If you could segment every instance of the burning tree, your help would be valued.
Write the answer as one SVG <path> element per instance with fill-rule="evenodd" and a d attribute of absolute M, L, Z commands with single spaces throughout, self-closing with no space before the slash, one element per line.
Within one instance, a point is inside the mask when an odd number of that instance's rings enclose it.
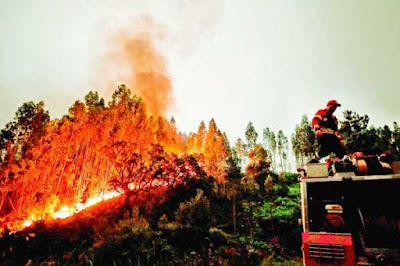
<path fill-rule="evenodd" d="M 115 190 L 126 195 L 126 206 L 128 206 L 131 195 L 142 191 L 185 183 L 189 179 L 199 176 L 209 175 L 215 177 L 221 183 L 225 181 L 226 139 L 212 119 L 207 132 L 203 122 L 197 134 L 191 134 L 193 142 L 185 142 L 185 136 L 177 131 L 174 119 L 167 120 L 164 114 L 172 100 L 172 89 L 167 70 L 162 57 L 156 50 L 148 34 L 144 33 L 133 36 L 124 35 L 117 38 L 121 51 L 115 51 L 113 58 L 119 58 L 119 64 L 131 69 L 130 76 L 125 78 L 133 86 L 137 95 L 132 94 L 131 90 L 124 85 L 118 87 L 108 104 L 95 92 L 91 91 L 84 97 L 84 101 L 76 101 L 63 118 L 51 120 L 43 104 L 26 103 L 17 112 L 17 119 L 1 131 L 0 138 L 1 159 L 0 170 L 0 217 L 12 220 L 16 217 L 26 218 L 32 221 L 54 216 L 60 211 L 73 206 L 80 209 L 89 204 L 115 194 Z"/>
<path fill-rule="evenodd" d="M 8 160 L 0 165 L 0 215 L 10 217 L 28 217 L 32 221 L 54 216 L 61 210 L 68 206 L 83 206 L 92 198 L 106 198 L 109 193 L 116 190 L 126 195 L 125 205 L 128 209 L 131 196 L 140 191 L 148 191 L 154 188 L 183 184 L 189 179 L 206 175 L 198 163 L 199 158 L 202 166 L 215 176 L 223 171 L 224 153 L 223 136 L 216 128 L 208 132 L 207 144 L 204 152 L 193 157 L 185 144 L 183 134 L 177 132 L 174 120 L 168 120 L 163 117 L 148 116 L 145 104 L 141 98 L 131 94 L 130 90 L 122 85 L 115 92 L 110 103 L 106 107 L 96 92 L 90 92 L 85 98 L 85 102 L 76 101 L 70 109 L 68 115 L 59 120 L 55 119 L 44 124 L 39 137 L 35 138 L 35 145 L 19 156 L 12 155 L 13 160 Z M 8 153 L 16 153 L 6 148 L 6 158 L 10 157 Z M 3 138 L 2 142 L 9 143 L 9 140 Z"/>
<path fill-rule="evenodd" d="M 246 168 L 246 177 L 243 179 L 254 179 L 254 180 L 259 186 L 261 191 L 264 191 L 264 182 L 266 179 L 269 173 L 270 162 L 268 159 L 267 151 L 265 150 L 261 144 L 256 144 L 254 149 L 249 152 L 249 155 L 250 161 Z"/>
<path fill-rule="evenodd" d="M 107 107 L 103 105 L 104 100 L 98 98 L 97 93 L 90 92 L 86 98 L 85 104 L 77 100 L 70 109 L 68 115 L 59 120 L 52 120 L 43 124 L 42 129 L 35 136 L 35 140 L 27 151 L 19 156 L 15 156 L 16 151 L 6 147 L 19 147 L 14 144 L 14 138 L 9 139 L 2 136 L 4 158 L 13 158 L 2 163 L 0 167 L 1 187 L 0 207 L 2 216 L 9 214 L 42 217 L 43 211 L 39 211 L 42 204 L 49 197 L 57 197 L 59 203 L 56 209 L 66 205 L 72 205 L 78 203 L 85 203 L 87 199 L 106 193 L 114 189 L 108 182 L 113 174 L 122 167 L 129 166 L 130 170 L 129 178 L 133 177 L 132 173 L 137 167 L 145 173 L 143 180 L 148 180 L 156 166 L 150 163 L 154 156 L 153 145 L 159 145 L 164 150 L 169 152 L 169 156 L 183 157 L 185 149 L 183 135 L 177 132 L 173 121 L 169 121 L 162 117 L 155 118 L 147 114 L 145 105 L 141 98 L 131 94 L 129 89 L 124 86 L 120 86 Z M 126 170 L 119 177 L 123 184 L 127 177 Z M 131 186 L 143 188 L 144 181 Z M 113 149 L 116 157 L 110 156 Z"/>
<path fill-rule="evenodd" d="M 227 178 L 226 169 L 225 171 L 227 157 L 229 148 L 226 144 L 227 140 L 225 136 L 218 128 L 214 119 L 211 119 L 208 126 L 208 130 L 206 130 L 205 124 L 203 121 L 201 122 L 197 133 L 190 133 L 188 139 L 186 143 L 186 149 L 187 153 L 193 153 L 196 158 L 204 169 L 208 176 L 212 176 L 216 179 L 218 183 L 222 183 L 226 182 Z"/>
<path fill-rule="evenodd" d="M 152 149 L 144 156 L 135 151 L 137 145 L 127 143 L 122 141 L 113 144 L 108 150 L 108 156 L 112 164 L 110 176 L 110 183 L 114 189 L 119 190 L 124 193 L 125 197 L 124 210 L 132 211 L 130 200 L 133 195 L 142 191 L 148 192 L 153 188 L 164 186 L 173 186 L 177 184 L 181 185 L 188 180 L 205 175 L 205 174 L 198 165 L 196 159 L 190 156 L 179 158 L 174 154 L 167 154 L 160 145 L 152 145 Z"/>
<path fill-rule="evenodd" d="M 151 184 L 151 177 L 147 167 L 144 163 L 143 158 L 139 153 L 135 152 L 134 147 L 136 145 L 130 145 L 123 141 L 117 142 L 107 149 L 108 157 L 113 166 L 110 172 L 110 184 L 117 190 L 122 190 L 126 197 L 124 208 L 129 210 L 129 200 L 132 195 L 141 191 L 148 191 L 149 187 Z"/>

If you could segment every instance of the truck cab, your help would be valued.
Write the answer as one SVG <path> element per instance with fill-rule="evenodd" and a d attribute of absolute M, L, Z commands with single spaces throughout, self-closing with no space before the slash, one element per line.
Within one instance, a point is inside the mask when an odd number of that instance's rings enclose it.
<path fill-rule="evenodd" d="M 322 169 L 321 165 L 308 165 L 308 172 L 312 176 L 302 176 L 301 181 L 301 202 L 303 231 L 302 236 L 303 248 L 303 265 L 400 265 L 400 174 L 358 176 L 354 173 L 338 173 L 333 176 L 328 176 L 328 172 L 319 175 L 317 167 Z"/>

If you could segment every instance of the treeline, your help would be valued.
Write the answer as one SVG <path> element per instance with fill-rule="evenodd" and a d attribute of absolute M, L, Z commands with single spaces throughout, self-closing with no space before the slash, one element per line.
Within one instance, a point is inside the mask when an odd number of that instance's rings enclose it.
<path fill-rule="evenodd" d="M 76 101 L 63 118 L 51 120 L 43 102 L 36 103 L 30 102 L 24 103 L 17 111 L 14 119 L 0 131 L 0 217 L 11 214 L 21 217 L 33 216 L 37 218 L 49 216 L 61 206 L 83 203 L 89 198 L 115 190 L 127 195 L 127 205 L 131 195 L 142 190 L 148 190 L 155 186 L 182 182 L 193 177 L 206 175 L 212 177 L 220 184 L 226 184 L 232 176 L 239 176 L 242 171 L 246 180 L 253 178 L 262 191 L 269 172 L 286 171 L 291 168 L 290 161 L 290 145 L 298 163 L 302 163 L 311 158 L 316 149 L 316 140 L 308 118 L 304 116 L 292 135 L 291 144 L 281 129 L 276 134 L 267 127 L 262 130 L 261 138 L 250 121 L 245 130 L 245 142 L 240 138 L 231 146 L 225 133 L 219 130 L 214 120 L 210 120 L 207 128 L 205 123 L 201 122 L 197 131 L 188 135 L 177 132 L 174 119 L 150 116 L 146 110 L 146 105 L 141 98 L 131 94 L 129 89 L 122 85 L 113 93 L 111 101 L 107 104 L 96 92 L 89 92 L 82 101 Z M 378 127 L 369 126 L 369 119 L 367 115 L 361 116 L 353 111 L 345 111 L 340 131 L 343 135 L 348 153 L 359 151 L 378 154 L 388 150 L 395 159 L 400 159 L 400 127 L 395 122 L 392 129 L 388 126 Z"/>
<path fill-rule="evenodd" d="M 32 259 L 33 263 L 48 262 L 89 264 L 102 262 L 123 265 L 136 258 L 138 264 L 161 264 L 167 258 L 173 265 L 215 263 L 221 264 L 254 265 L 274 259 L 282 259 L 300 255 L 300 228 L 298 224 L 300 192 L 296 174 L 288 174 L 291 146 L 298 162 L 304 162 L 315 152 L 315 137 L 308 118 L 304 116 L 292 135 L 291 144 L 281 130 L 276 134 L 267 127 L 262 131 L 261 139 L 251 122 L 246 126 L 244 142 L 240 138 L 232 145 L 213 119 L 207 123 L 201 122 L 197 131 L 186 135 L 177 131 L 174 119 L 150 116 L 142 99 L 133 94 L 122 84 L 114 93 L 108 104 L 95 92 L 89 92 L 83 101 L 76 101 L 62 119 L 51 119 L 43 103 L 25 102 L 17 111 L 14 119 L 0 131 L 0 225 L 11 227 L 15 219 L 23 219 L 34 216 L 45 220 L 62 207 L 84 202 L 89 198 L 117 190 L 124 195 L 119 211 L 111 210 L 100 219 L 96 216 L 83 224 L 75 223 L 70 233 L 63 235 L 68 228 L 56 228 L 61 233 L 52 238 L 54 228 L 48 228 L 38 240 L 49 244 L 40 257 L 31 258 L 20 256 L 6 247 L 3 252 L 10 258 Z M 399 126 L 395 123 L 392 130 L 387 126 L 376 128 L 368 125 L 369 118 L 346 110 L 341 126 L 348 152 L 359 151 L 378 153 L 389 150 L 395 158 L 399 158 Z M 41 246 L 34 242 L 26 256 L 36 256 L 35 246 Z M 22 246 L 26 245 L 26 235 L 17 236 Z"/>
<path fill-rule="evenodd" d="M 267 158 L 273 171 L 281 171 L 285 172 L 292 169 L 290 154 L 294 155 L 297 165 L 303 164 L 307 161 L 311 159 L 318 149 L 317 142 L 314 132 L 311 126 L 311 120 L 305 115 L 303 115 L 299 124 L 296 125 L 289 142 L 288 138 L 280 129 L 277 134 L 268 127 L 262 129 L 262 135 L 257 132 L 252 122 L 249 122 L 245 131 L 245 142 L 239 137 L 235 143 L 233 149 L 240 162 L 242 167 L 247 163 L 249 152 L 254 149 L 258 142 L 262 145 L 267 154 Z M 397 122 L 393 122 L 391 127 L 387 125 L 377 127 L 370 124 L 368 115 L 361 115 L 354 111 L 348 110 L 343 111 L 343 120 L 339 121 L 339 131 L 343 137 L 346 151 L 350 155 L 355 152 L 360 151 L 367 155 L 380 155 L 384 152 L 388 152 L 396 160 L 400 160 L 400 127 Z"/>
<path fill-rule="evenodd" d="M 237 139 L 234 145 L 234 150 L 236 155 L 239 159 L 242 166 L 246 163 L 250 151 L 254 149 L 258 143 L 263 147 L 266 152 L 268 161 L 273 171 L 287 171 L 291 168 L 289 154 L 289 141 L 285 134 L 280 129 L 277 134 L 268 127 L 264 128 L 262 132 L 261 138 L 261 142 L 258 142 L 259 135 L 254 126 L 252 122 L 249 122 L 246 128 L 245 133 L 245 142 L 240 138 Z"/>
<path fill-rule="evenodd" d="M 62 206 L 69 206 L 79 203 L 84 203 L 89 198 L 102 195 L 110 191 L 119 191 L 127 196 L 127 205 L 131 195 L 141 191 L 147 191 L 157 186 L 173 185 L 184 182 L 188 179 L 205 175 L 213 176 L 223 183 L 226 179 L 224 160 L 227 153 L 226 138 L 217 127 L 214 121 L 210 121 L 209 128 L 202 136 L 196 136 L 198 152 L 193 150 L 193 146 L 185 144 L 185 135 L 176 130 L 174 119 L 150 116 L 146 110 L 146 105 L 141 98 L 131 94 L 129 89 L 122 85 L 113 94 L 111 100 L 108 104 L 94 92 L 89 92 L 85 97 L 84 102 L 76 101 L 63 118 L 51 120 L 43 102 L 36 103 L 30 102 L 24 103 L 17 111 L 14 119 L 0 131 L 0 216 L 3 222 L 15 217 L 51 218 L 52 213 Z"/>
<path fill-rule="evenodd" d="M 0 131 L 2 156 L 0 170 L 0 185 L 1 195 L 0 224 L 10 227 L 14 219 L 23 219 L 34 216 L 45 219 L 34 226 L 37 233 L 34 239 L 21 233 L 10 240 L 11 245 L 19 244 L 25 255 L 13 251 L 6 247 L 3 254 L 13 260 L 31 259 L 33 263 L 48 262 L 89 264 L 103 262 L 122 265 L 136 258 L 139 264 L 162 263 L 166 258 L 174 265 L 191 263 L 196 265 L 208 262 L 218 263 L 251 264 L 255 265 L 264 260 L 281 259 L 300 255 L 300 228 L 297 223 L 300 213 L 298 205 L 300 194 L 296 174 L 275 174 L 271 167 L 276 161 L 283 169 L 283 161 L 288 152 L 288 139 L 278 132 L 276 143 L 276 155 L 267 150 L 271 142 L 259 143 L 254 128 L 250 122 L 245 133 L 247 144 L 237 153 L 236 145 L 230 146 L 225 134 L 219 130 L 214 120 L 209 121 L 208 126 L 201 121 L 198 131 L 186 136 L 176 130 L 175 120 L 149 116 L 146 111 L 146 105 L 141 98 L 131 94 L 128 88 L 120 86 L 114 93 L 108 104 L 94 92 L 88 92 L 83 102 L 77 100 L 63 118 L 51 120 L 42 103 L 24 103 L 17 111 L 15 119 Z M 63 228 L 62 223 L 46 227 L 53 213 L 62 207 L 84 202 L 91 197 L 116 190 L 124 195 L 119 211 L 109 210 L 96 217 Z M 265 134 L 272 143 L 274 133 Z M 42 247 L 38 257 L 36 247 Z M 247 161 L 240 162 L 245 156 Z"/>
<path fill-rule="evenodd" d="M 373 154 L 376 155 L 380 155 L 384 152 L 389 152 L 394 160 L 400 160 L 400 127 L 397 122 L 393 122 L 392 128 L 387 125 L 377 127 L 369 124 L 369 119 L 368 115 L 361 115 L 356 112 L 348 110 L 343 111 L 343 119 L 340 123 L 339 131 L 343 137 L 346 150 L 348 154 L 351 154 L 358 151 L 362 152 L 367 155 Z M 298 164 L 303 163 L 312 157 L 317 148 L 315 136 L 313 130 L 312 130 L 310 121 L 306 115 L 304 115 L 301 120 L 300 124 L 296 125 L 295 131 L 292 136 L 292 148 Z"/>

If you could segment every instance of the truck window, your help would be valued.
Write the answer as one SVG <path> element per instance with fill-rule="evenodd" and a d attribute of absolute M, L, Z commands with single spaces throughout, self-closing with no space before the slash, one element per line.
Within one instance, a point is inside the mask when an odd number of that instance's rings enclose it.
<path fill-rule="evenodd" d="M 361 184 L 362 190 L 357 200 L 360 211 L 360 215 L 362 222 L 364 239 L 366 247 L 375 248 L 400 248 L 400 180 L 386 180 L 386 182 L 378 181 L 370 182 L 363 182 L 366 184 Z"/>
<path fill-rule="evenodd" d="M 307 184 L 308 218 L 310 232 L 351 233 L 355 237 L 361 236 L 362 239 L 355 241 L 368 248 L 400 248 L 400 179 L 386 179 L 381 180 L 344 181 L 338 182 L 319 182 Z M 338 205 L 342 208 L 342 212 L 335 213 L 331 211 L 327 210 L 327 205 Z"/>

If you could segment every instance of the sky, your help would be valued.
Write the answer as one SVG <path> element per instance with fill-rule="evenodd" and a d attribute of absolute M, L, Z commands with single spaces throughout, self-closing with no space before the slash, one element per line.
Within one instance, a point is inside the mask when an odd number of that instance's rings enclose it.
<path fill-rule="evenodd" d="M 61 118 L 76 99 L 81 99 L 91 90 L 97 90 L 107 101 L 115 87 L 109 86 L 120 82 L 116 77 L 120 68 L 104 68 L 112 53 L 111 38 L 118 32 L 150 32 L 154 38 L 154 44 L 163 58 L 172 86 L 173 105 L 168 109 L 168 116 L 174 116 L 179 130 L 187 132 L 196 130 L 203 119 L 206 123 L 213 117 L 219 128 L 226 132 L 231 142 L 243 137 L 248 122 L 252 121 L 259 133 L 267 126 L 275 132 L 282 129 L 289 138 L 304 113 L 310 118 L 331 99 L 337 99 L 343 106 L 336 112 L 340 120 L 343 110 L 348 109 L 370 116 L 372 124 L 379 126 L 400 120 L 400 0 L 337 0 L 333 1 L 317 0 L 287 1 L 281 0 L 237 1 L 210 0 L 138 1 L 78 0 L 72 1 L 50 0 L 0 0 L 0 129 L 12 119 L 16 110 L 23 102 L 43 100 L 53 118 Z"/>

